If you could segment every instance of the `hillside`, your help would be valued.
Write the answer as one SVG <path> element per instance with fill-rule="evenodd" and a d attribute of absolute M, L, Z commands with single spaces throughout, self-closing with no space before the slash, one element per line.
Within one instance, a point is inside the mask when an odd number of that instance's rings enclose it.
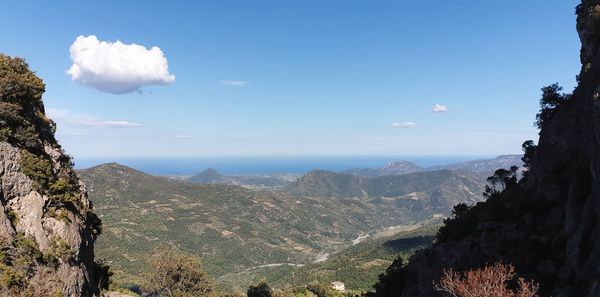
<path fill-rule="evenodd" d="M 404 161 L 395 161 L 393 162 L 389 162 L 383 165 L 382 167 L 374 169 L 375 168 L 359 168 L 346 170 L 341 173 L 343 173 L 360 176 L 367 177 L 374 177 L 392 175 L 400 175 L 422 171 L 425 170 L 412 162 Z"/>
<path fill-rule="evenodd" d="M 328 284 L 334 281 L 343 281 L 348 289 L 355 290 L 362 290 L 367 291 L 372 289 L 372 285 L 376 282 L 378 275 L 384 272 L 394 259 L 401 257 L 406 260 L 416 251 L 430 246 L 438 229 L 441 225 L 441 220 L 433 220 L 425 223 L 406 227 L 398 230 L 390 229 L 372 235 L 323 261 L 306 265 L 279 281 L 279 284 L 291 283 L 297 286 L 313 283 Z"/>
<path fill-rule="evenodd" d="M 500 260 L 514 265 L 518 276 L 539 282 L 541 296 L 600 296 L 600 279 L 597 274 L 600 263 L 600 212 L 597 207 L 600 203 L 600 153 L 600 53 L 600 0 L 584 0 L 577 8 L 577 30 L 582 43 L 580 54 L 582 65 L 580 73 L 577 77 L 578 85 L 572 94 L 565 94 L 557 84 L 542 88 L 541 109 L 537 116 L 536 124 L 541 128 L 537 146 L 533 141 L 524 143 L 525 160 L 529 170 L 521 180 L 501 178 L 505 186 L 491 193 L 488 200 L 473 207 L 459 209 L 455 218 L 448 221 L 441 231 L 434 246 L 419 253 L 412 257 L 407 267 L 391 267 L 395 271 L 404 271 L 394 275 L 375 296 L 398 296 L 394 291 L 401 291 L 404 297 L 441 296 L 432 286 L 432 282 L 439 280 L 443 270 L 450 268 L 461 270 L 477 268 Z"/>
<path fill-rule="evenodd" d="M 476 174 L 485 177 L 491 176 L 496 169 L 503 168 L 509 168 L 512 166 L 523 167 L 522 155 L 502 155 L 492 159 L 483 159 L 475 160 L 440 166 L 436 166 L 427 168 L 427 170 L 440 170 L 444 169 L 449 170 L 459 170 Z"/>
<path fill-rule="evenodd" d="M 207 169 L 186 179 L 184 181 L 200 184 L 208 184 L 237 185 L 249 188 L 258 189 L 275 189 L 280 188 L 288 184 L 288 180 L 280 176 L 258 175 L 225 175 L 212 168 Z"/>
<path fill-rule="evenodd" d="M 484 185 L 481 181 L 461 172 L 447 170 L 420 172 L 396 176 L 385 176 L 370 178 L 359 177 L 354 175 L 319 170 L 311 171 L 286 187 L 285 192 L 299 196 L 322 197 L 351 198 L 366 200 L 372 199 L 376 202 L 390 204 L 399 207 L 409 207 L 409 205 L 437 209 L 445 214 L 455 204 L 464 202 L 469 203 L 481 202 Z"/>
<path fill-rule="evenodd" d="M 304 264 L 314 261 L 319 254 L 336 252 L 350 245 L 353 240 L 360 235 L 389 227 L 427 219 L 438 211 L 447 211 L 448 209 L 432 209 L 418 203 L 401 205 L 358 200 L 292 196 L 280 192 L 250 190 L 239 186 L 193 184 L 149 175 L 124 166 L 112 163 L 80 171 L 79 174 L 88 187 L 90 197 L 104 223 L 104 233 L 97 246 L 99 257 L 107 259 L 116 273 L 116 281 L 139 281 L 140 272 L 145 268 L 145 255 L 157 247 L 176 246 L 201 256 L 204 260 L 206 270 L 216 278 L 224 274 L 240 272 L 254 267 L 281 263 Z M 240 281 L 232 285 L 241 288 L 249 284 Z"/>

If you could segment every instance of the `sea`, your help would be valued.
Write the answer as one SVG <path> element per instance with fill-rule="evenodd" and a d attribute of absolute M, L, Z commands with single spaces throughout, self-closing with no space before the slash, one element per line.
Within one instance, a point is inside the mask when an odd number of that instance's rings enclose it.
<path fill-rule="evenodd" d="M 315 169 L 335 171 L 337 172 L 354 168 L 378 168 L 391 161 L 410 161 L 424 168 L 439 165 L 444 165 L 473 160 L 491 158 L 496 157 L 480 155 L 478 156 L 249 156 L 207 157 L 167 157 L 123 158 L 74 158 L 76 169 L 88 168 L 102 164 L 115 162 L 151 174 L 169 176 L 190 176 L 198 173 L 208 168 L 212 168 L 224 174 L 302 174 Z"/>

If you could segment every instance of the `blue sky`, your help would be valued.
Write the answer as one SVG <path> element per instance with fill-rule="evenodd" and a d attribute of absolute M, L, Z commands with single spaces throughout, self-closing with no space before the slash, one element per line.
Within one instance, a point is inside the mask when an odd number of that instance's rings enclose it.
<path fill-rule="evenodd" d="M 579 68 L 579 43 L 575 29 L 574 0 L 482 1 L 341 1 L 190 1 L 186 2 L 138 1 L 91 1 L 84 6 L 74 1 L 12 1 L 3 4 L 3 24 L 0 28 L 0 52 L 25 58 L 47 84 L 45 106 L 58 123 L 58 139 L 70 154 L 80 158 L 103 157 L 293 155 L 492 155 L 519 152 L 523 140 L 538 138 L 533 124 L 541 87 L 557 81 L 571 91 Z M 101 41 L 159 47 L 168 63 L 168 70 L 174 81 L 123 94 L 113 94 L 73 80 L 67 71 L 73 65 L 69 49 L 79 35 L 94 35 Z M 431 112 L 435 104 L 443 105 L 447 112 Z"/>

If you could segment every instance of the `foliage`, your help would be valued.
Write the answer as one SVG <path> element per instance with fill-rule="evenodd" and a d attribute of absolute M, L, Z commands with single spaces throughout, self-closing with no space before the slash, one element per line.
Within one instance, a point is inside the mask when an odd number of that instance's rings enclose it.
<path fill-rule="evenodd" d="M 447 296 L 458 297 L 539 297 L 537 293 L 539 285 L 532 281 L 528 282 L 521 278 L 517 280 L 518 285 L 516 290 L 509 289 L 508 282 L 514 279 L 515 274 L 513 265 L 503 265 L 500 261 L 494 265 L 461 273 L 455 271 L 451 269 L 445 270 L 443 276 L 439 282 L 434 285 L 437 290 L 445 292 Z"/>
<path fill-rule="evenodd" d="M 247 297 L 272 297 L 273 295 L 273 291 L 266 281 L 267 280 L 263 279 L 258 284 L 250 286 L 247 291 Z"/>
<path fill-rule="evenodd" d="M 56 238 L 52 238 L 50 242 L 50 246 L 43 254 L 43 259 L 47 266 L 57 267 L 61 262 L 63 263 L 69 261 L 73 256 L 73 252 L 68 244 L 64 239 Z"/>
<path fill-rule="evenodd" d="M 556 83 L 542 88 L 542 96 L 540 100 L 540 110 L 536 116 L 536 120 L 535 125 L 541 130 L 544 124 L 544 123 L 551 119 L 556 112 L 561 106 L 562 104 L 566 102 L 570 99 L 572 95 L 565 93 L 560 92 L 564 89 Z"/>
<path fill-rule="evenodd" d="M 367 297 L 394 296 L 401 296 L 407 274 L 406 269 L 406 265 L 404 265 L 403 260 L 400 256 L 386 269 L 385 273 L 379 275 L 379 280 L 373 287 L 375 291 L 367 294 Z"/>
<path fill-rule="evenodd" d="M 24 149 L 20 151 L 20 161 L 21 171 L 26 175 L 32 179 L 37 185 L 38 189 L 46 188 L 53 177 L 52 166 L 50 161 L 42 156 L 35 155 Z"/>
<path fill-rule="evenodd" d="M 505 169 L 499 169 L 495 171 L 493 175 L 487 178 L 487 180 L 491 185 L 486 185 L 484 194 L 483 195 L 487 198 L 491 197 L 492 195 L 500 193 L 509 187 L 516 185 L 518 181 L 518 166 L 512 166 L 509 170 Z"/>
<path fill-rule="evenodd" d="M 16 57 L 11 57 L 1 54 L 0 55 L 0 97 L 3 101 L 14 102 L 18 102 L 22 100 L 31 99 L 40 100 L 45 90 L 45 86 L 42 80 L 33 73 L 24 59 Z"/>
<path fill-rule="evenodd" d="M 77 193 L 79 192 L 79 187 L 76 183 L 76 179 L 61 177 L 52 182 L 49 187 L 49 193 L 51 198 L 56 201 L 65 202 L 76 202 L 78 199 Z"/>
<path fill-rule="evenodd" d="M 213 291 L 211 282 L 208 276 L 202 268 L 202 264 L 199 257 L 176 250 L 159 251 L 152 255 L 149 260 L 152 270 L 148 273 L 147 278 L 146 290 L 171 297 L 195 297 L 208 296 Z"/>
<path fill-rule="evenodd" d="M 0 128 L 0 141 L 8 141 L 19 146 L 27 148 L 32 150 L 41 151 L 41 147 L 40 138 L 48 139 L 53 137 L 53 123 L 44 116 L 41 98 L 45 88 L 43 81 L 34 74 L 28 67 L 27 63 L 22 58 L 15 58 L 0 54 Z"/>
<path fill-rule="evenodd" d="M 522 160 L 525 168 L 530 168 L 531 164 L 535 159 L 535 156 L 537 152 L 537 147 L 534 142 L 533 140 L 526 140 L 522 145 L 522 149 L 524 153 Z"/>
<path fill-rule="evenodd" d="M 386 268 L 397 258 L 407 259 L 419 250 L 431 246 L 435 235 L 441 224 L 441 220 L 435 220 L 419 226 L 415 225 L 409 227 L 410 231 L 397 231 L 388 235 L 389 230 L 374 234 L 361 242 L 346 248 L 330 256 L 324 261 L 305 265 L 292 273 L 288 271 L 288 276 L 278 281 L 274 281 L 274 285 L 290 284 L 299 286 L 313 283 L 328 284 L 334 281 L 341 281 L 345 283 L 347 290 L 354 290 L 369 291 L 377 280 L 379 275 L 385 272 Z"/>

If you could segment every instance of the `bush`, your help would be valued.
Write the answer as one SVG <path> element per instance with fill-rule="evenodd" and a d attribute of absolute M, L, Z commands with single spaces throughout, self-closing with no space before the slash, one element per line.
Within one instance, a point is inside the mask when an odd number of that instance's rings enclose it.
<path fill-rule="evenodd" d="M 373 287 L 375 290 L 375 292 L 371 292 L 367 294 L 367 297 L 394 296 L 401 296 L 404 286 L 407 273 L 406 268 L 401 257 L 396 258 L 392 264 L 386 269 L 385 273 L 379 275 L 379 280 Z"/>
<path fill-rule="evenodd" d="M 273 291 L 266 281 L 266 280 L 262 279 L 258 284 L 250 286 L 247 291 L 247 297 L 272 297 L 273 295 Z"/>
<path fill-rule="evenodd" d="M 515 274 L 513 265 L 504 265 L 499 262 L 494 265 L 461 273 L 455 271 L 451 269 L 445 270 L 440 282 L 435 284 L 435 288 L 440 291 L 445 292 L 447 296 L 458 297 L 488 297 L 492 296 L 503 297 L 535 297 L 539 296 L 537 293 L 539 286 L 533 282 L 527 282 L 520 278 L 517 280 L 518 286 L 516 290 L 512 290 L 508 288 L 508 282 L 514 279 Z"/>
<path fill-rule="evenodd" d="M 544 124 L 544 123 L 551 119 L 563 103 L 567 102 L 571 98 L 571 94 L 563 93 L 560 92 L 564 89 L 557 84 L 557 83 L 542 88 L 542 96 L 540 100 L 540 110 L 536 116 L 536 120 L 535 125 L 541 130 Z"/>
<path fill-rule="evenodd" d="M 171 250 L 155 253 L 149 260 L 152 270 L 147 276 L 147 285 L 145 286 L 148 291 L 155 292 L 159 294 L 166 294 L 173 297 L 196 297 L 207 296 L 211 294 L 213 290 L 211 282 L 207 274 L 202 268 L 201 261 L 199 257 L 176 250 Z"/>
<path fill-rule="evenodd" d="M 46 188 L 53 177 L 52 165 L 50 160 L 46 159 L 42 156 L 38 156 L 33 154 L 28 151 L 23 149 L 20 153 L 20 164 L 22 173 L 31 178 L 35 182 L 38 189 Z"/>
<path fill-rule="evenodd" d="M 50 247 L 44 252 L 43 257 L 44 263 L 48 266 L 53 267 L 57 267 L 59 263 L 64 262 L 62 263 L 69 261 L 73 256 L 73 252 L 70 247 L 64 239 L 54 238 L 50 241 Z"/>

